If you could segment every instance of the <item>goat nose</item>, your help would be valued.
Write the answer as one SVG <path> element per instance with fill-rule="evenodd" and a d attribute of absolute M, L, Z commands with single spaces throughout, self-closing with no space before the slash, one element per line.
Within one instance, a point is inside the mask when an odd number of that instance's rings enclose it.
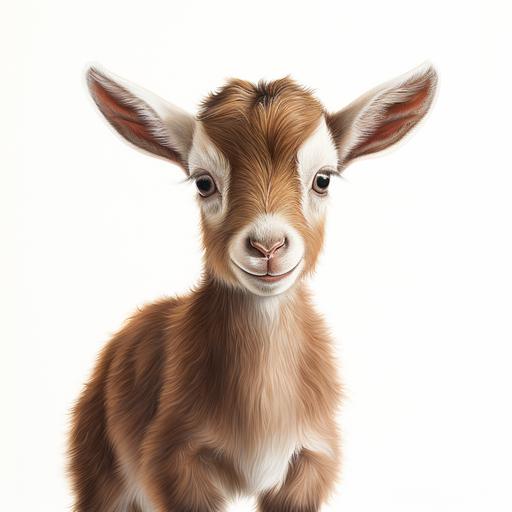
<path fill-rule="evenodd" d="M 263 243 L 259 241 L 249 238 L 249 244 L 261 254 L 266 258 L 269 259 L 274 255 L 276 251 L 285 245 L 286 240 L 284 237 L 279 240 L 273 243 Z"/>

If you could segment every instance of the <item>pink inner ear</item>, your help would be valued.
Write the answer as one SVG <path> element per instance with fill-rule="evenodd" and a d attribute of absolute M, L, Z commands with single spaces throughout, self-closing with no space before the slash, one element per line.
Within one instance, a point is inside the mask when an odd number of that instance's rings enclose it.
<path fill-rule="evenodd" d="M 122 104 L 120 101 L 97 82 L 92 83 L 93 93 L 101 110 L 105 116 L 117 129 L 123 130 L 128 130 L 136 137 L 142 140 L 152 141 L 153 137 L 134 109 Z"/>
<path fill-rule="evenodd" d="M 413 114 L 396 119 L 386 122 L 381 125 L 377 129 L 370 137 L 365 140 L 364 145 L 370 146 L 374 143 L 381 141 L 388 140 L 393 137 L 394 134 L 398 132 L 406 125 L 416 120 L 418 116 Z"/>
<path fill-rule="evenodd" d="M 389 106 L 384 109 L 380 121 L 375 125 L 373 130 L 350 151 L 349 158 L 353 158 L 382 150 L 397 141 L 419 121 L 425 112 L 425 106 L 430 94 L 430 81 L 424 83 L 424 87 L 417 92 L 413 93 L 406 101 L 396 103 Z"/>
<path fill-rule="evenodd" d="M 167 146 L 162 144 L 155 136 L 148 121 L 137 111 L 136 107 L 128 105 L 122 102 L 121 97 L 123 93 L 130 94 L 120 88 L 119 92 L 111 91 L 102 85 L 102 83 L 95 79 L 90 81 L 89 85 L 92 94 L 100 110 L 112 126 L 126 139 L 140 148 L 184 165 L 178 153 Z M 146 106 L 147 112 L 151 112 L 150 107 Z"/>
<path fill-rule="evenodd" d="M 409 98 L 406 102 L 395 104 L 387 108 L 387 115 L 393 116 L 396 115 L 404 114 L 413 110 L 417 111 L 422 109 L 421 108 L 428 96 L 430 91 L 429 87 L 425 87 Z"/>

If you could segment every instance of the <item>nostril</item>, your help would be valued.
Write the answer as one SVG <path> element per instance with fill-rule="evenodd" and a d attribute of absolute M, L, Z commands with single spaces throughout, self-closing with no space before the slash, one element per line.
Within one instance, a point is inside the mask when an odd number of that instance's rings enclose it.
<path fill-rule="evenodd" d="M 250 238 L 248 239 L 249 245 L 258 251 L 262 255 L 267 258 L 272 257 L 277 250 L 284 246 L 286 242 L 286 238 L 283 237 L 277 241 L 270 243 L 263 243 Z"/>
<path fill-rule="evenodd" d="M 268 257 L 269 252 L 266 246 L 259 242 L 251 238 L 249 238 L 249 245 L 253 248 L 264 257 Z"/>
<path fill-rule="evenodd" d="M 269 256 L 271 256 L 279 249 L 285 245 L 286 240 L 284 237 L 273 244 L 269 251 Z"/>

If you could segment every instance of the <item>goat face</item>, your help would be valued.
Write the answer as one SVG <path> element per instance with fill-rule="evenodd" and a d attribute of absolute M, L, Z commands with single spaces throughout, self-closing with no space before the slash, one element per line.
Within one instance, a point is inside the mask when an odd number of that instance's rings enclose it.
<path fill-rule="evenodd" d="M 325 209 L 331 175 L 336 174 L 356 158 L 386 148 L 401 139 L 427 112 L 435 91 L 436 75 L 432 67 L 427 65 L 374 89 L 337 113 L 329 115 L 311 93 L 288 78 L 256 85 L 240 80 L 232 80 L 204 101 L 197 116 L 192 116 L 146 91 L 92 68 L 88 73 L 89 86 L 93 97 L 103 114 L 119 133 L 138 147 L 178 163 L 196 184 L 201 217 L 207 271 L 220 282 L 264 296 L 277 295 L 290 288 L 302 276 L 313 270 L 323 242 Z"/>
<path fill-rule="evenodd" d="M 199 116 L 188 163 L 191 177 L 196 181 L 201 212 L 207 264 L 214 274 L 231 285 L 240 286 L 259 295 L 272 295 L 280 293 L 292 286 L 298 277 L 313 268 L 321 246 L 323 235 L 323 213 L 330 176 L 337 168 L 337 152 L 325 120 L 322 107 L 309 93 L 288 78 L 256 86 L 236 79 L 204 102 Z"/>

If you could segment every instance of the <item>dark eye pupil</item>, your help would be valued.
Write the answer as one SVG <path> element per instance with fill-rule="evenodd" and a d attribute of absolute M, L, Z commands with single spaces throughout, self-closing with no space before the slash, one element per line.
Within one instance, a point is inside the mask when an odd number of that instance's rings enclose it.
<path fill-rule="evenodd" d="M 330 182 L 330 176 L 318 175 L 316 179 L 317 188 L 324 189 L 328 187 Z"/>
<path fill-rule="evenodd" d="M 212 187 L 212 183 L 210 179 L 206 178 L 201 178 L 196 181 L 196 185 L 199 191 L 205 193 L 206 193 L 210 191 Z"/>

